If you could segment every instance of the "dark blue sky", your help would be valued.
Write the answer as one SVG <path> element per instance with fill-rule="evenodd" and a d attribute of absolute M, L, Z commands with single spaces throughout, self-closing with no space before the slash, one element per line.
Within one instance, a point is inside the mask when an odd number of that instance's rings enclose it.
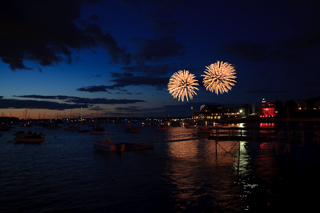
<path fill-rule="evenodd" d="M 30 0 L 2 0 L 0 4 L 0 70 L 0 112 L 5 115 L 18 113 L 20 117 L 27 101 L 31 114 L 77 114 L 82 106 L 86 116 L 97 112 L 112 115 L 144 115 L 165 116 L 167 112 L 172 116 L 189 115 L 191 103 L 195 106 L 196 111 L 201 104 L 223 104 L 230 106 L 258 103 L 263 97 L 270 101 L 295 99 L 305 99 L 320 96 L 320 76 L 318 67 L 320 40 L 320 19 L 316 1 L 250 1 L 170 0 L 166 1 L 152 0 L 121 0 L 117 1 L 61 0 L 34 1 Z M 218 95 L 205 90 L 202 84 L 201 76 L 206 67 L 217 60 L 226 61 L 236 66 L 237 82 L 229 93 Z M 196 75 L 200 82 L 198 95 L 191 101 L 182 103 L 171 97 L 167 90 L 167 83 L 173 73 L 185 69 Z"/>

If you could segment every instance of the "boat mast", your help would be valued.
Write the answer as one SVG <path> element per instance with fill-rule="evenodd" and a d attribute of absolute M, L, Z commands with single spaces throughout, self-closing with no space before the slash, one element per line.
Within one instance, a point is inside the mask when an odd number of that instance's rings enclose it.
<path fill-rule="evenodd" d="M 27 101 L 26 103 L 26 108 L 25 119 L 24 132 L 25 133 L 26 133 L 27 119 Z"/>

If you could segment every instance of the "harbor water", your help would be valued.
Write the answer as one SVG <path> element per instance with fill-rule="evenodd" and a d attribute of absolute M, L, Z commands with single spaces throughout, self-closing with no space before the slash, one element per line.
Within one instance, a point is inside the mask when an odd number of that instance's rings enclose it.
<path fill-rule="evenodd" d="M 281 150 L 277 156 L 273 145 L 277 142 L 231 141 L 222 141 L 217 143 L 204 137 L 190 139 L 193 130 L 181 127 L 172 127 L 168 130 L 159 130 L 155 127 L 143 127 L 140 133 L 125 133 L 125 127 L 109 123 L 106 127 L 106 132 L 115 132 L 110 138 L 116 142 L 153 143 L 155 148 L 144 150 L 117 152 L 106 152 L 95 150 L 92 145 L 92 140 L 98 140 L 107 136 L 92 135 L 75 131 L 64 131 L 63 129 L 49 130 L 43 127 L 29 127 L 30 131 L 47 134 L 45 140 L 42 144 L 15 144 L 14 139 L 14 133 L 24 128 L 16 127 L 9 131 L 2 132 L 0 147 L 0 212 L 141 212 L 263 212 L 317 209 L 320 175 L 320 148 L 316 145 L 291 144 L 290 153 L 285 150 L 285 145 L 278 145 Z M 188 136 L 189 140 L 181 140 L 181 135 Z"/>

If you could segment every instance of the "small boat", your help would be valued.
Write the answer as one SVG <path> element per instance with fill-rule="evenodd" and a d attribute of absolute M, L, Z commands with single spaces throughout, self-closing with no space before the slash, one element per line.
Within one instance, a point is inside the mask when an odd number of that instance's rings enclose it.
<path fill-rule="evenodd" d="M 79 126 L 71 125 L 67 128 L 64 128 L 64 131 L 79 131 L 80 129 L 80 127 Z"/>
<path fill-rule="evenodd" d="M 52 123 L 47 125 L 47 129 L 51 130 L 55 129 L 59 129 L 61 127 L 57 124 Z"/>
<path fill-rule="evenodd" d="M 196 131 L 191 134 L 195 136 L 201 136 L 199 137 L 204 136 L 209 136 L 211 131 L 211 129 L 206 127 L 197 127 L 199 128 L 195 129 Z"/>
<path fill-rule="evenodd" d="M 111 132 L 107 132 L 93 131 L 89 131 L 89 134 L 92 135 L 112 135 L 115 134 Z"/>
<path fill-rule="evenodd" d="M 96 149 L 104 151 L 109 151 L 113 152 L 116 151 L 124 151 L 126 146 L 125 144 L 115 144 L 111 139 L 107 138 L 103 138 L 99 141 L 93 141 L 93 147 Z"/>
<path fill-rule="evenodd" d="M 45 136 L 45 134 L 39 133 L 40 134 L 32 133 L 30 132 L 26 133 L 22 131 L 20 131 L 15 134 L 16 137 L 15 138 L 16 143 L 39 143 L 44 142 Z"/>
<path fill-rule="evenodd" d="M 77 131 L 80 133 L 87 133 L 91 131 L 92 130 L 86 129 L 81 129 Z"/>

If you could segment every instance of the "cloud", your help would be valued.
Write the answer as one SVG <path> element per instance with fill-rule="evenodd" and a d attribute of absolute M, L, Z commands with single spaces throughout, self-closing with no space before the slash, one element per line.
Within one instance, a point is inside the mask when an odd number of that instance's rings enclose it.
<path fill-rule="evenodd" d="M 166 87 L 169 80 L 169 78 L 165 77 L 158 77 L 140 76 L 136 76 L 132 73 L 125 72 L 123 73 L 115 73 L 111 72 L 112 80 L 109 81 L 114 82 L 114 84 L 110 85 L 93 86 L 83 87 L 77 89 L 78 91 L 89 92 L 106 92 L 110 93 L 110 90 L 117 90 L 122 92 L 126 94 L 141 94 L 139 93 L 131 93 L 130 91 L 123 89 L 124 87 L 131 86 L 152 86 L 157 88 L 158 89 L 162 89 Z"/>
<path fill-rule="evenodd" d="M 73 96 L 60 96 L 62 95 L 52 96 L 32 95 L 22 95 L 20 96 L 13 96 L 15 97 L 22 98 L 41 99 L 45 99 L 50 100 L 50 99 L 63 101 L 68 104 L 75 104 L 88 106 L 92 106 L 96 104 L 114 105 L 119 104 L 132 104 L 141 102 L 145 102 L 144 100 L 134 99 L 117 99 L 97 98 L 85 98 Z M 40 107 L 42 102 L 45 103 L 49 101 L 38 101 Z M 22 100 L 24 103 L 24 108 L 25 106 L 26 100 Z M 58 103 L 56 102 L 50 101 L 49 103 Z M 0 99 L 0 101 L 2 100 L 4 99 Z M 13 100 L 15 99 L 11 99 L 9 100 Z M 74 107 L 77 108 L 79 107 Z"/>
<path fill-rule="evenodd" d="M 95 111 L 103 111 L 107 110 L 99 106 L 96 106 L 91 108 L 88 110 Z"/>
<path fill-rule="evenodd" d="M 102 46 L 110 55 L 113 63 L 121 63 L 126 65 L 130 63 L 131 57 L 124 47 L 120 47 L 114 38 L 112 37 L 110 32 L 105 32 L 97 25 L 80 19 L 81 11 L 82 7 L 98 1 L 80 0 L 72 0 L 68 1 L 60 0 L 53 1 L 31 0 L 20 1 L 6 0 L 0 1 L 0 26 L 1 30 L 0 39 L 0 57 L 4 63 L 8 63 L 12 70 L 21 69 L 31 69 L 24 64 L 24 60 L 29 60 L 34 61 L 42 66 L 49 66 L 64 62 L 71 64 L 73 62 L 72 55 L 72 51 L 87 48 L 93 48 Z M 92 21 L 95 17 L 91 15 L 90 20 Z"/>
<path fill-rule="evenodd" d="M 304 35 L 286 39 L 286 40 L 270 43 L 260 43 L 245 41 L 237 42 L 233 43 L 229 43 L 220 47 L 223 52 L 233 55 L 242 59 L 246 61 L 253 62 L 261 62 L 267 60 L 275 62 L 280 62 L 288 64 L 292 64 L 305 63 L 307 58 L 310 56 L 319 55 L 320 39 L 320 30 L 317 29 L 309 33 L 304 34 Z"/>
<path fill-rule="evenodd" d="M 161 61 L 169 59 L 167 58 L 182 56 L 186 53 L 186 47 L 181 43 L 177 41 L 176 37 L 172 36 L 166 36 L 168 37 L 164 37 L 157 39 L 149 39 L 137 38 L 133 39 L 134 42 L 137 48 L 137 53 L 134 55 L 134 59 L 139 62 L 140 61 Z"/>
<path fill-rule="evenodd" d="M 135 86 L 145 85 L 150 86 L 154 86 L 158 88 L 162 88 L 166 86 L 168 82 L 169 79 L 166 77 L 156 77 L 140 76 L 136 76 L 131 73 L 130 73 L 124 72 L 126 73 L 111 73 L 111 74 L 114 79 L 110 80 L 113 82 L 115 82 L 115 84 L 111 86 L 115 88 L 118 87 L 123 87 L 132 85 Z"/>
<path fill-rule="evenodd" d="M 94 86 L 82 87 L 77 89 L 78 91 L 87 92 L 104 92 L 111 93 L 108 89 L 107 90 L 108 86 L 105 86 L 101 85 L 102 86 Z"/>
<path fill-rule="evenodd" d="M 168 64 L 147 65 L 145 63 L 137 63 L 137 65 L 122 67 L 121 69 L 125 71 L 126 72 L 134 72 L 143 74 L 149 76 L 154 76 L 165 75 L 169 72 L 177 69 L 176 67 Z"/>
<path fill-rule="evenodd" d="M 0 108 L 5 109 L 9 108 L 10 109 L 23 109 L 27 107 L 29 109 L 43 109 L 56 110 L 75 109 L 84 108 L 88 108 L 88 104 L 78 104 L 60 103 L 52 101 L 46 101 L 28 100 L 8 99 L 0 99 Z"/>

